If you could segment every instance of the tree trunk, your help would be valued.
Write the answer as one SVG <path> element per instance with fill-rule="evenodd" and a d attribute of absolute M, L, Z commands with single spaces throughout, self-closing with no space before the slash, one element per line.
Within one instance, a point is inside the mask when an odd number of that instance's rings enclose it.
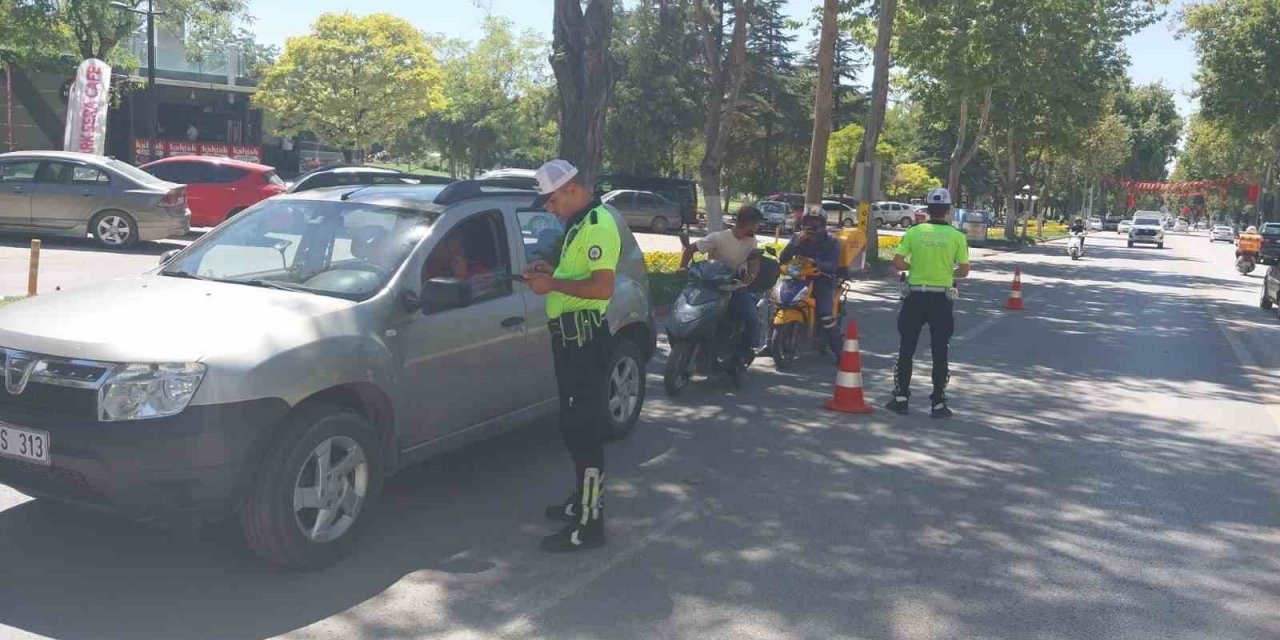
<path fill-rule="evenodd" d="M 1013 240 L 1018 237 L 1017 224 L 1020 215 L 1017 210 L 1016 201 L 1016 196 L 1018 192 L 1017 179 L 1017 165 L 1013 127 L 1006 132 L 1006 169 L 1002 179 L 1008 212 L 1005 217 L 1005 235 L 1007 240 Z"/>
<path fill-rule="evenodd" d="M 708 77 L 707 114 L 704 129 L 704 154 L 700 167 L 703 183 L 708 229 L 714 231 L 723 229 L 723 211 L 721 206 L 719 190 L 720 177 L 725 159 L 732 118 L 738 107 L 739 97 L 746 73 L 746 50 L 747 20 L 754 8 L 754 0 L 734 0 L 735 14 L 734 26 L 727 53 L 723 49 L 723 15 L 721 11 L 713 11 L 708 0 L 696 0 L 696 12 L 699 30 L 703 45 L 702 57 Z M 713 182 L 707 179 L 714 175 Z"/>
<path fill-rule="evenodd" d="M 615 0 L 588 0 L 584 11 L 581 0 L 555 0 L 553 50 L 549 59 L 556 79 L 561 108 L 559 152 L 561 157 L 575 165 L 583 182 L 592 185 L 602 166 L 605 120 L 615 78 L 613 61 L 609 52 Z"/>
<path fill-rule="evenodd" d="M 832 125 L 834 77 L 834 53 L 837 28 L 839 0 L 825 0 L 818 56 L 819 74 L 815 81 L 814 121 L 805 198 L 805 210 L 818 214 L 822 213 L 821 206 L 825 174 L 825 165 Z"/>
<path fill-rule="evenodd" d="M 886 107 L 888 90 L 888 71 L 890 64 L 890 51 L 893 23 L 896 12 L 897 0 L 881 0 L 876 45 L 874 53 L 874 71 L 870 112 L 861 149 L 850 172 L 849 184 L 855 184 L 856 162 L 868 162 L 874 159 Z M 866 239 L 871 263 L 878 260 L 878 238 L 877 225 L 874 216 L 867 215 Z M 874 196 L 879 194 L 880 184 L 870 186 Z M 860 208 L 868 206 L 869 203 L 860 203 Z"/>
<path fill-rule="evenodd" d="M 954 203 L 960 203 L 960 182 L 963 170 L 973 160 L 985 137 L 988 124 L 992 99 L 992 90 L 989 86 L 984 92 L 983 102 L 980 111 L 978 128 L 972 143 L 967 151 L 963 151 L 967 131 L 968 109 L 967 98 L 962 98 L 959 130 L 956 145 L 953 151 L 949 169 L 948 188 Z"/>

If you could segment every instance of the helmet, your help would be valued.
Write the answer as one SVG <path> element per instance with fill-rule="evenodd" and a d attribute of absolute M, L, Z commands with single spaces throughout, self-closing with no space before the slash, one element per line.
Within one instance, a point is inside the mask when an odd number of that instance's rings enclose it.
<path fill-rule="evenodd" d="M 823 213 L 815 213 L 811 211 L 807 211 L 801 219 L 801 227 L 818 231 L 825 231 L 828 221 L 827 216 Z"/>
<path fill-rule="evenodd" d="M 1257 233 L 1257 227 L 1253 225 L 1251 225 L 1246 229 L 1246 233 Z"/>

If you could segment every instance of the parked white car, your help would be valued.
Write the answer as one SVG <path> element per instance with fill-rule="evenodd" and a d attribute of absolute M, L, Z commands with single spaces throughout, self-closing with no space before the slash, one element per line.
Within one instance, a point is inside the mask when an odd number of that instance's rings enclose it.
<path fill-rule="evenodd" d="M 1087 226 L 1088 230 L 1093 231 L 1103 231 L 1103 220 L 1099 217 L 1090 217 L 1087 222 Z"/>
<path fill-rule="evenodd" d="M 1130 230 L 1133 224 L 1132 220 L 1128 219 L 1124 219 L 1119 222 L 1117 228 L 1117 234 L 1127 234 Z"/>
<path fill-rule="evenodd" d="M 1228 225 L 1217 225 L 1212 229 L 1210 237 L 1211 243 L 1221 241 L 1229 243 L 1233 243 L 1236 236 L 1234 229 Z"/>

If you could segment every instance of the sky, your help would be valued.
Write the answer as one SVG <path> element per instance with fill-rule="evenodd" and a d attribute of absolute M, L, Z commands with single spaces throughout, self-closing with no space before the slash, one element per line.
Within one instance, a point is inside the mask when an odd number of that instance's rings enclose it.
<path fill-rule="evenodd" d="M 306 34 L 312 21 L 321 13 L 349 11 L 360 14 L 386 12 L 404 17 L 426 32 L 439 33 L 466 39 L 477 39 L 480 35 L 484 11 L 477 4 L 512 20 L 517 30 L 533 29 L 550 39 L 553 0 L 429 0 L 306 0 L 250 0 L 250 10 L 256 19 L 253 29 L 263 43 L 282 45 L 288 37 Z M 1130 75 L 1137 85 L 1160 81 L 1175 91 L 1180 113 L 1187 118 L 1194 109 L 1194 101 L 1190 94 L 1195 86 L 1193 75 L 1197 66 L 1191 40 L 1175 38 L 1176 8 L 1162 21 L 1129 38 L 1126 44 L 1131 58 Z M 808 18 L 820 0 L 788 0 L 787 6 L 792 18 Z M 803 33 L 802 42 L 809 39 L 809 33 Z M 1175 0 L 1174 5 L 1179 7 L 1183 2 Z"/>

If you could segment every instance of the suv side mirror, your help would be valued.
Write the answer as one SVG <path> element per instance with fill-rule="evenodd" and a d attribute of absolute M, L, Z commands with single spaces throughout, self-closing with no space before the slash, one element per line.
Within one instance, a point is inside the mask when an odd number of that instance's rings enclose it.
<path fill-rule="evenodd" d="M 422 313 L 427 314 L 465 307 L 471 303 L 471 288 L 467 282 L 454 278 L 435 278 L 424 282 L 421 297 Z"/>
<path fill-rule="evenodd" d="M 162 266 L 166 265 L 169 262 L 182 250 L 179 249 L 172 249 L 161 254 L 159 260 L 159 264 Z"/>

